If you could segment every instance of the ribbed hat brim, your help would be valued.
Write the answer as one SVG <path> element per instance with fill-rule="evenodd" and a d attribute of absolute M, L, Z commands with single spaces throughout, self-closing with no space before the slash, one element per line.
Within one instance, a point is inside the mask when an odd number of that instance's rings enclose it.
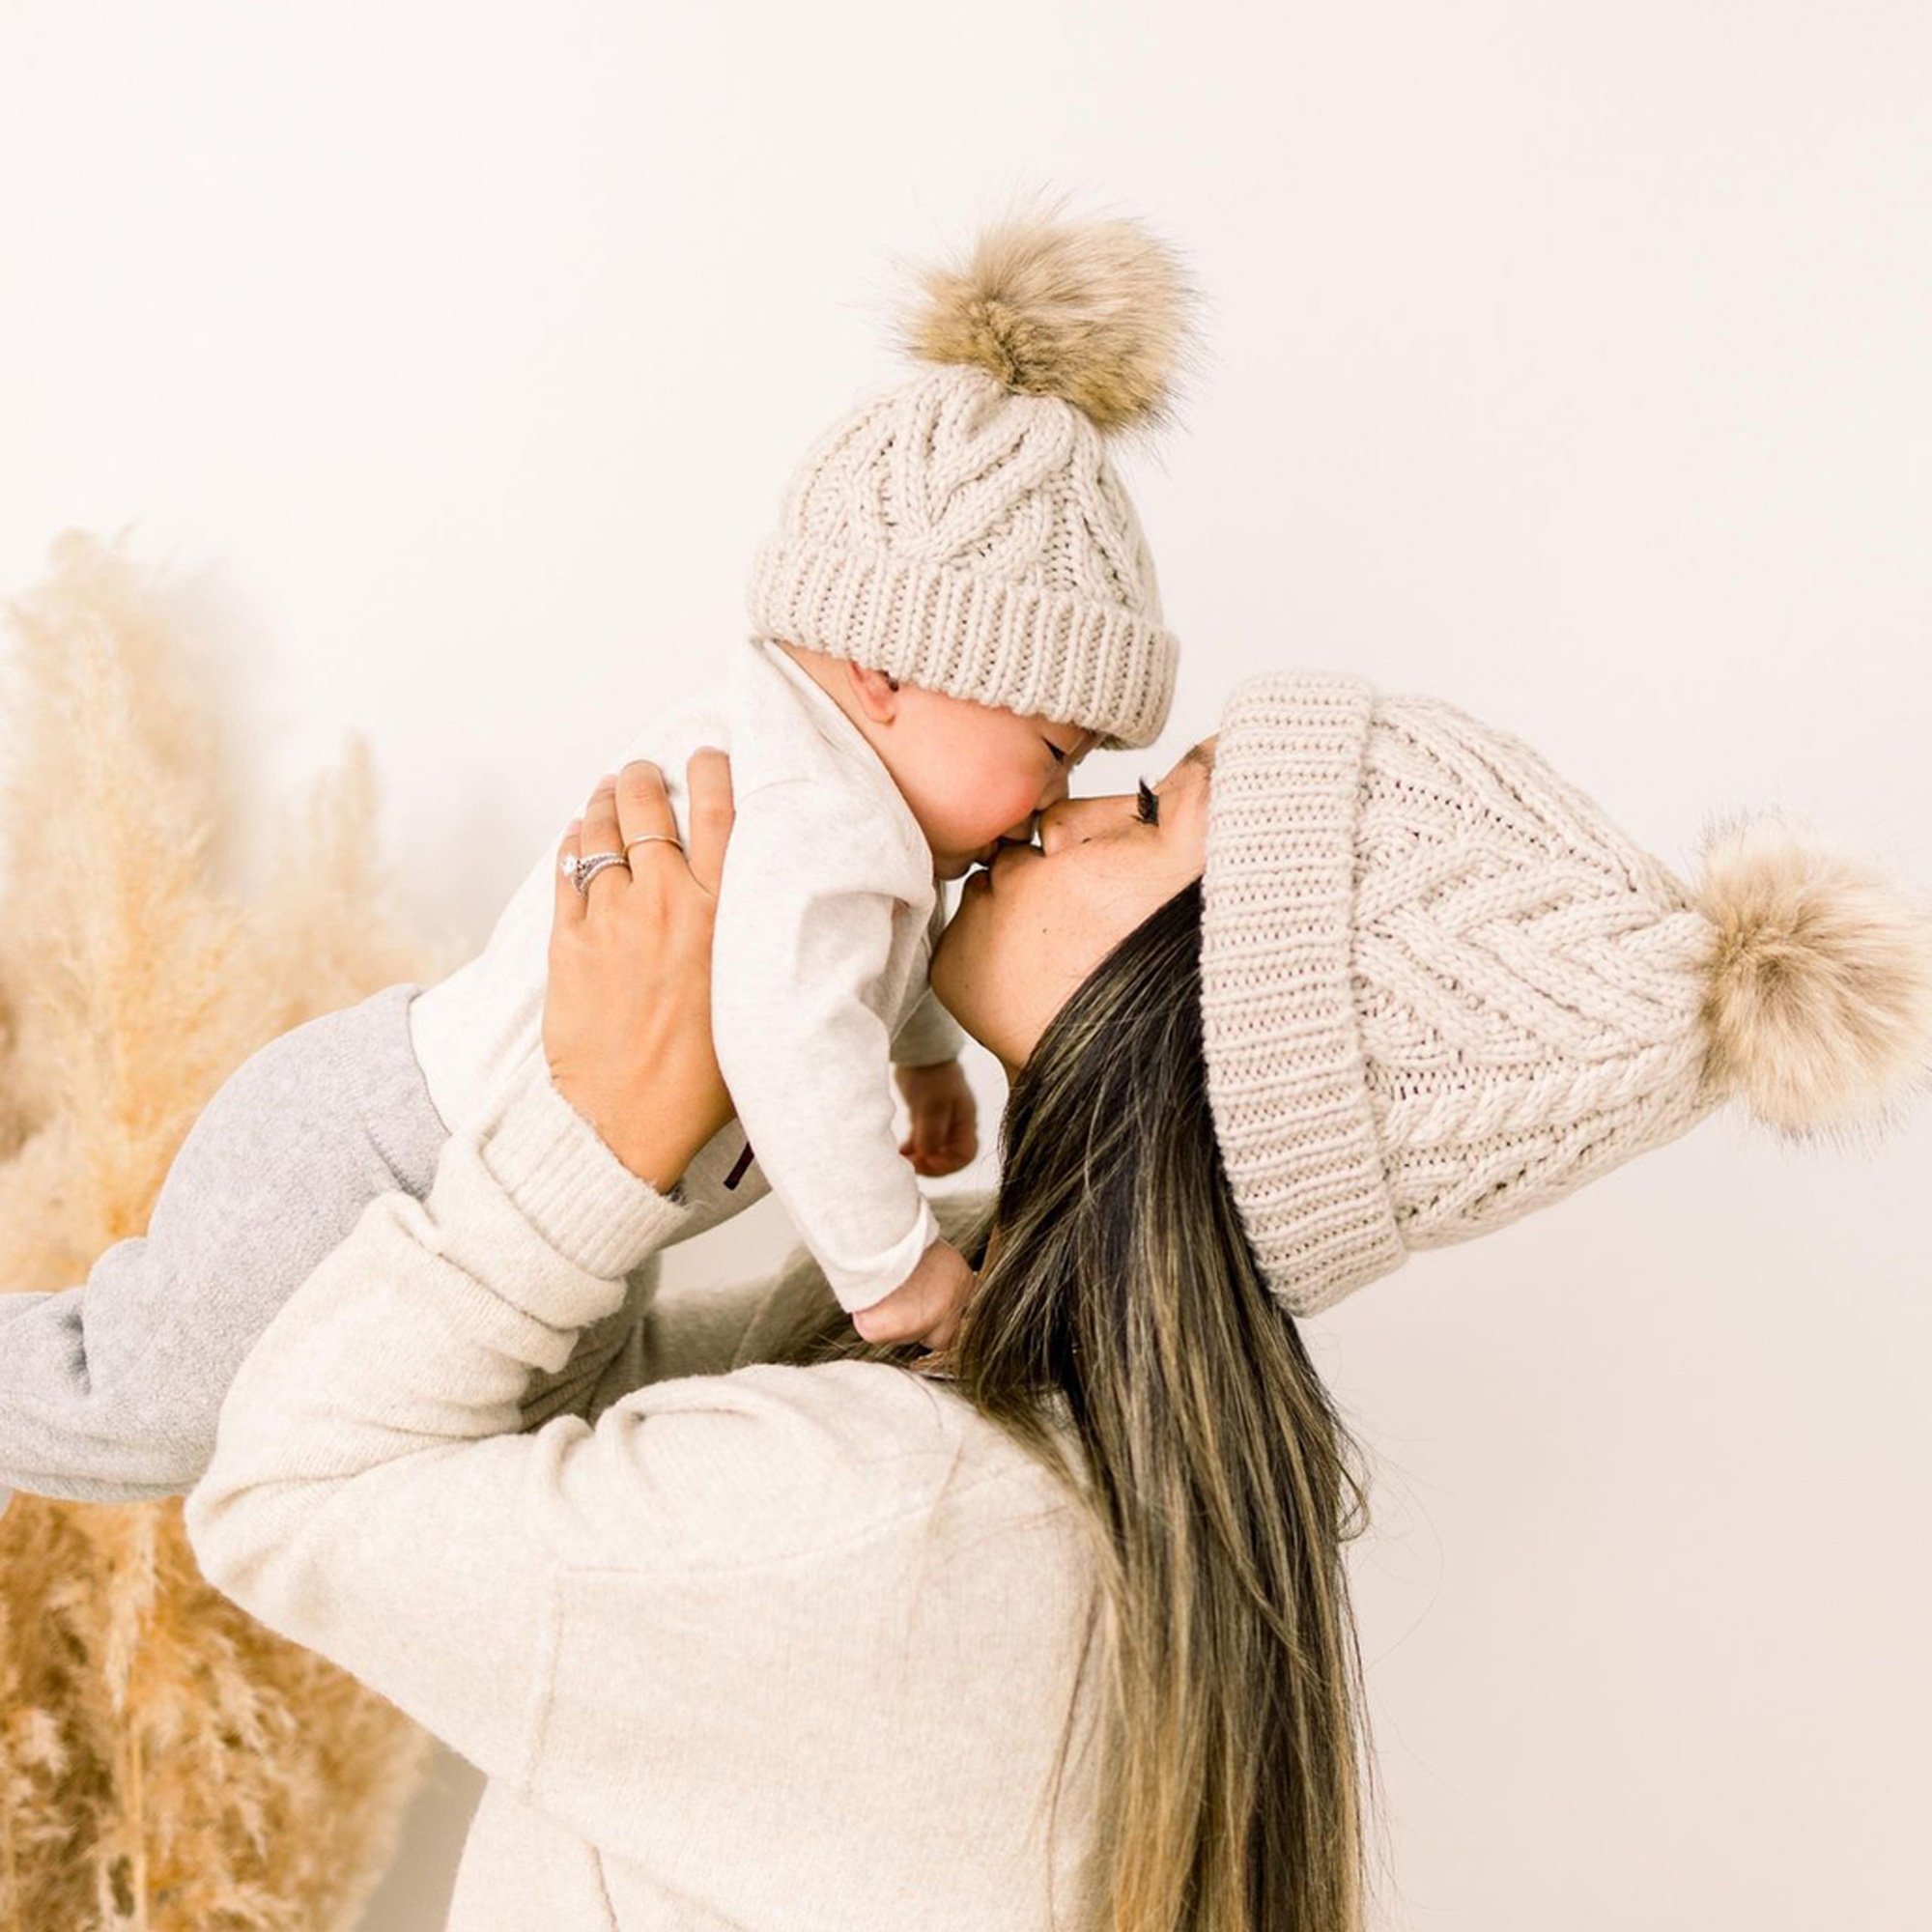
<path fill-rule="evenodd" d="M 1221 719 L 1209 796 L 1202 934 L 1202 1014 L 1209 1103 L 1230 1185 L 1255 1254 L 1270 1288 L 1297 1317 L 1313 1314 L 1401 1264 L 1406 1252 L 1396 1225 L 1371 1106 L 1350 979 L 1356 817 L 1374 698 L 1372 687 L 1339 674 L 1293 673 L 1250 679 L 1235 689 Z"/>
<path fill-rule="evenodd" d="M 838 656 L 957 698 L 1076 724 L 1100 734 L 1104 749 L 1139 749 L 1160 733 L 1171 702 L 1179 648 L 1172 634 L 1122 607 L 874 550 L 771 541 L 762 546 L 754 564 L 748 602 L 754 632 Z"/>

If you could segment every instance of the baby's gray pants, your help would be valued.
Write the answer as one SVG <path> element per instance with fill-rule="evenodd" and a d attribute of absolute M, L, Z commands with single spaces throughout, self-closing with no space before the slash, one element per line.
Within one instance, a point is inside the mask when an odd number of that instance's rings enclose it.
<path fill-rule="evenodd" d="M 71 1499 L 124 1502 L 186 1492 L 209 1465 L 220 1405 L 242 1361 L 281 1305 L 351 1231 L 370 1200 L 398 1187 L 424 1198 L 447 1135 L 412 1049 L 406 1010 L 418 986 L 404 982 L 294 1029 L 254 1053 L 218 1090 L 183 1142 L 154 1207 L 148 1231 L 102 1253 L 84 1284 L 50 1293 L 0 1293 L 0 1509 L 10 1487 Z"/>

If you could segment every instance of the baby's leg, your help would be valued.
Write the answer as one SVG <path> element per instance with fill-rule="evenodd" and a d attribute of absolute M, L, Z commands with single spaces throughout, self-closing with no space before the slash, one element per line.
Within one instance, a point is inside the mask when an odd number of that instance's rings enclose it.
<path fill-rule="evenodd" d="M 422 1199 L 430 1187 L 445 1134 L 411 1047 L 406 1009 L 416 988 L 404 983 L 292 1030 L 246 1060 L 213 1097 L 181 1146 L 155 1205 L 147 1234 L 107 1249 L 82 1285 L 61 1291 L 0 1295 L 0 1508 L 9 1487 L 68 1498 L 122 1502 L 184 1492 L 209 1464 L 220 1405 L 247 1350 L 291 1293 L 348 1234 L 370 1200 L 398 1186 Z"/>

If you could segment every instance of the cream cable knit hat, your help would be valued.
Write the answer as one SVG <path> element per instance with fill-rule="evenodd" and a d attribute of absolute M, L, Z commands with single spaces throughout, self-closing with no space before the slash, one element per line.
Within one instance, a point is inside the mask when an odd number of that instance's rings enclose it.
<path fill-rule="evenodd" d="M 1525 744 L 1435 699 L 1380 696 L 1355 678 L 1319 673 L 1267 676 L 1238 686 L 1223 714 L 1209 795 L 1202 949 L 1204 1039 L 1210 1107 L 1236 1204 L 1268 1282 L 1295 1315 L 1315 1314 L 1423 1249 L 1484 1233 L 1682 1133 L 1733 1093 L 1785 1133 L 1831 1131 L 1882 1112 L 1932 1070 L 1932 912 L 1861 864 L 1817 849 L 1771 819 L 1721 828 L 1708 838 L 1694 891 L 1629 840 Z"/>
<path fill-rule="evenodd" d="M 909 347 L 936 367 L 854 411 L 818 440 L 792 481 L 777 532 L 758 552 L 748 600 L 754 633 L 823 650 L 952 696 L 1085 726 L 1111 748 L 1145 746 L 1163 728 L 1172 695 L 1179 645 L 1164 625 L 1151 554 L 1106 448 L 1106 434 L 1163 415 L 1190 299 L 1174 257 L 1137 224 L 1119 220 L 1069 224 L 1031 214 L 987 231 L 962 271 L 928 270 L 923 306 L 908 319 Z"/>

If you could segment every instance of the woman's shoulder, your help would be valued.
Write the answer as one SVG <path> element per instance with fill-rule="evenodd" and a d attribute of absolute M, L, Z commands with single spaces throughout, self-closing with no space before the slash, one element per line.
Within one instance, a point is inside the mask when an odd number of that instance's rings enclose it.
<path fill-rule="evenodd" d="M 679 1560 L 688 1564 L 705 1542 L 714 1543 L 720 1560 L 742 1563 L 749 1546 L 777 1561 L 839 1549 L 858 1560 L 869 1546 L 883 1550 L 896 1539 L 1078 1533 L 1078 1505 L 1064 1478 L 945 1381 L 877 1362 L 850 1361 L 802 1366 L 763 1363 L 652 1384 L 618 1406 L 655 1436 L 648 1459 L 677 1494 L 676 1474 L 663 1463 L 687 1452 L 704 1459 L 704 1474 L 687 1492 L 702 1505 L 716 1534 L 706 1536 L 704 1522 L 687 1524 Z"/>
<path fill-rule="evenodd" d="M 1097 1601 L 1095 1568 L 1052 1477 L 952 1388 L 876 1362 L 753 1366 L 640 1389 L 640 1402 L 636 1466 L 612 1506 L 598 1498 L 595 1559 L 571 1563 L 554 1592 L 554 1668 L 529 1783 L 536 1804 L 611 1854 L 661 1871 L 666 1846 L 685 1847 L 689 1870 L 756 1841 L 791 1870 L 845 1875 L 834 1889 L 862 1901 L 855 1923 L 886 1924 L 904 1886 L 877 1881 L 931 1852 L 931 1820 L 972 1819 L 972 1850 L 993 1873 L 989 1896 L 1039 1883 L 1037 1828 L 1074 1702 L 1100 1680 L 1083 1676 Z M 1076 1785 L 1065 1814 L 1077 1830 L 1088 1801 Z M 1045 1922 L 1025 1908 L 998 1922 Z M 990 1921 L 969 1905 L 957 1923 Z"/>

